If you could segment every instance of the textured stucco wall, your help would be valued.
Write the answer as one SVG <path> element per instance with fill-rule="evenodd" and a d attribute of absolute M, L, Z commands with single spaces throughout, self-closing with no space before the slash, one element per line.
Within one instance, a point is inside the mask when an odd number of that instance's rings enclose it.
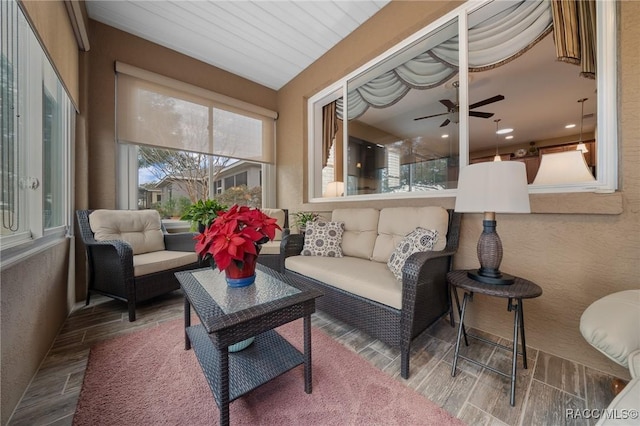
<path fill-rule="evenodd" d="M 626 371 L 606 358 L 586 343 L 579 332 L 579 316 L 590 303 L 609 293 L 639 287 L 640 265 L 640 131 L 638 127 L 640 88 L 638 74 L 640 55 L 640 2 L 620 2 L 619 29 L 619 67 L 620 167 L 621 185 L 619 193 L 612 195 L 532 196 L 531 200 L 536 212 L 557 212 L 559 208 L 582 212 L 610 210 L 621 214 L 556 214 L 498 215 L 498 229 L 505 251 L 502 269 L 533 280 L 543 287 L 544 293 L 540 298 L 525 302 L 527 343 L 544 351 L 578 361 L 603 371 L 626 376 Z M 391 3 L 277 93 L 280 118 L 278 125 L 278 207 L 287 207 L 293 212 L 300 210 L 328 211 L 337 207 L 365 206 L 428 205 L 437 204 L 452 208 L 453 198 L 415 200 L 310 204 L 306 202 L 307 150 L 306 100 L 311 96 L 457 6 L 448 2 L 399 2 Z M 504 337 L 512 336 L 512 315 L 506 311 L 505 301 L 476 296 L 469 312 L 469 324 Z M 465 215 L 462 224 L 460 247 L 454 261 L 456 268 L 477 268 L 476 244 L 481 231 L 481 215 Z"/>
<path fill-rule="evenodd" d="M 0 277 L 0 330 L 1 340 L 0 383 L 1 389 L 0 424 L 5 424 L 49 349 L 56 335 L 68 314 L 67 304 L 68 282 L 69 239 L 63 239 L 59 244 L 8 268 L 3 268 Z"/>

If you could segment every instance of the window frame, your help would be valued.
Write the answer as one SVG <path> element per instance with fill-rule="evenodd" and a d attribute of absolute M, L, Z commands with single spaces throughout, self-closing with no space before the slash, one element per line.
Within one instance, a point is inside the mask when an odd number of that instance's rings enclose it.
<path fill-rule="evenodd" d="M 322 129 L 322 108 L 329 103 L 341 97 L 347 100 L 347 82 L 370 70 L 401 50 L 424 37 L 441 26 L 457 19 L 460 45 L 459 69 L 460 93 L 459 161 L 461 170 L 469 164 L 468 82 L 469 78 L 467 54 L 462 53 L 468 51 L 467 28 L 469 14 L 487 4 L 493 0 L 469 1 L 431 23 L 365 64 L 309 98 L 307 105 L 308 142 L 308 203 L 403 199 L 408 198 L 429 198 L 452 197 L 457 194 L 457 189 L 445 189 L 436 191 L 355 195 L 328 198 L 322 197 L 321 185 L 322 181 L 321 151 Z M 618 112 L 617 87 L 618 60 L 617 55 L 617 11 L 615 2 L 596 2 L 597 48 L 597 99 L 598 123 L 596 136 L 597 142 L 597 158 L 599 169 L 597 181 L 589 184 L 535 185 L 528 185 L 529 194 L 544 193 L 590 192 L 595 193 L 612 193 L 618 189 L 618 131 L 617 116 Z M 347 169 L 347 145 L 345 142 L 343 159 L 345 174 Z M 348 124 L 343 129 L 343 140 L 348 140 Z"/>
<path fill-rule="evenodd" d="M 23 80 L 17 89 L 23 91 L 18 95 L 22 103 L 19 110 L 18 160 L 20 164 L 19 183 L 24 201 L 20 219 L 25 221 L 25 227 L 22 231 L 0 237 L 2 262 L 1 268 L 3 269 L 54 246 L 72 235 L 73 211 L 73 160 L 74 156 L 73 143 L 75 139 L 75 108 L 54 66 L 21 8 L 14 5 L 19 25 L 19 37 L 17 71 Z M 45 156 L 43 129 L 43 109 L 45 90 L 52 95 L 59 108 L 59 118 L 55 123 L 60 137 L 61 145 L 56 153 L 56 160 L 60 163 L 55 168 L 63 171 L 62 179 L 56 186 L 56 202 L 60 207 L 61 223 L 46 228 L 44 217 L 45 161 L 50 161 Z M 35 187 L 27 189 L 28 184 Z M 50 83 L 56 84 L 54 89 Z M 51 93 L 52 88 L 56 93 Z"/>

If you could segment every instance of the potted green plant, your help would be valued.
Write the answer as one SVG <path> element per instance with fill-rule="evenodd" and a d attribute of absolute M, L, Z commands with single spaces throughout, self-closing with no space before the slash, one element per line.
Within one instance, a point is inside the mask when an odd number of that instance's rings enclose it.
<path fill-rule="evenodd" d="M 194 228 L 197 226 L 199 232 L 203 232 L 210 225 L 220 212 L 225 211 L 228 207 L 214 199 L 209 199 L 205 200 L 198 200 L 197 202 L 190 205 L 180 219 L 183 220 L 189 220 Z"/>
<path fill-rule="evenodd" d="M 300 233 L 304 233 L 306 229 L 307 224 L 316 220 L 321 217 L 318 213 L 312 212 L 306 212 L 302 211 L 294 213 L 294 218 L 295 224 L 298 229 Z"/>

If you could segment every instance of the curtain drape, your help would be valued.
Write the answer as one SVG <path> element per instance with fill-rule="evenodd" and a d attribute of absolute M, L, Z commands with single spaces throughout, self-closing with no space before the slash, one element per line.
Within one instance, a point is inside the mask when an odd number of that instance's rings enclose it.
<path fill-rule="evenodd" d="M 323 107 L 323 124 L 322 145 L 323 161 L 322 166 L 326 167 L 330 153 L 332 142 L 335 137 L 338 127 L 336 111 L 336 103 L 335 101 Z"/>
<path fill-rule="evenodd" d="M 558 60 L 578 65 L 581 67 L 580 75 L 584 77 L 594 79 L 596 74 L 596 19 L 595 0 L 552 0 L 552 6 L 554 39 Z"/>
<path fill-rule="evenodd" d="M 483 71 L 506 63 L 518 57 L 551 31 L 552 19 L 551 5 L 549 0 L 518 2 L 470 28 L 468 33 L 469 47 L 469 64 L 471 72 Z M 412 89 L 426 89 L 440 85 L 458 73 L 459 37 L 456 35 L 392 69 L 353 89 L 348 88 L 348 119 L 351 120 L 364 114 L 369 107 L 385 108 L 399 101 Z M 343 117 L 343 99 L 338 99 L 337 104 L 338 119 Z"/>

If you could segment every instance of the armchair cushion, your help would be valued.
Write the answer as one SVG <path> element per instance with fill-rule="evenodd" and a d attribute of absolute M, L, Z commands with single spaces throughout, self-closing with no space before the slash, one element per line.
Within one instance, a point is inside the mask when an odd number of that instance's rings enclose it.
<path fill-rule="evenodd" d="M 157 251 L 165 250 L 164 240 L 164 236 L 161 225 L 160 214 L 155 210 L 140 210 L 136 211 L 118 210 L 95 210 L 89 216 L 89 223 L 94 235 L 95 240 L 99 241 L 116 240 L 123 240 L 130 244 L 133 250 L 134 255 Z"/>
<path fill-rule="evenodd" d="M 137 277 L 189 265 L 198 261 L 197 254 L 194 252 L 172 251 L 164 250 L 162 251 L 150 252 L 137 255 L 133 257 L 134 276 Z"/>
<path fill-rule="evenodd" d="M 286 214 L 285 210 L 281 209 L 262 208 L 261 211 L 268 216 L 276 219 L 279 226 L 283 229 L 287 226 L 286 223 Z M 273 241 L 282 241 L 282 230 L 276 230 L 275 236 Z"/>

